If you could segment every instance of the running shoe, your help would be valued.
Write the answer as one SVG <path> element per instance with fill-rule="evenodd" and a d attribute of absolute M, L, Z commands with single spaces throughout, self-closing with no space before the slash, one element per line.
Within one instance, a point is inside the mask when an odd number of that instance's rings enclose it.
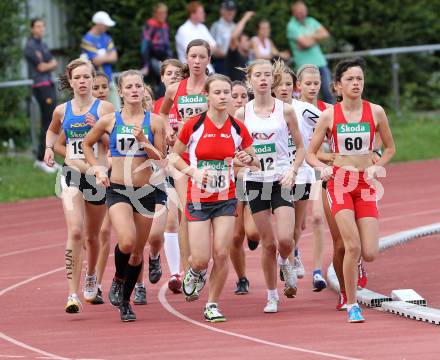
<path fill-rule="evenodd" d="M 364 317 L 362 316 L 362 312 L 361 308 L 357 305 L 354 305 L 348 312 L 348 322 L 351 323 L 361 323 L 365 321 Z"/>
<path fill-rule="evenodd" d="M 294 269 L 288 260 L 286 265 L 280 265 L 280 268 L 282 272 L 285 282 L 284 295 L 289 298 L 294 298 L 296 297 L 297 289 L 296 285 L 297 281 L 297 277 L 296 273 Z"/>
<path fill-rule="evenodd" d="M 119 304 L 120 317 L 123 322 L 129 322 L 134 321 L 136 320 L 136 316 L 132 309 L 130 302 L 126 301 L 122 301 L 120 305 Z"/>
<path fill-rule="evenodd" d="M 345 292 L 341 291 L 339 294 L 338 304 L 336 306 L 336 310 L 339 311 L 346 310 L 347 308 L 347 300 Z"/>
<path fill-rule="evenodd" d="M 199 276 L 199 278 L 196 287 L 198 293 L 202 292 L 201 291 L 204 287 L 206 283 L 206 281 L 207 269 L 200 271 Z"/>
<path fill-rule="evenodd" d="M 98 291 L 97 281 L 97 277 L 96 274 L 90 276 L 86 274 L 85 277 L 85 281 L 83 294 L 84 298 L 87 302 L 92 302 L 96 298 Z"/>
<path fill-rule="evenodd" d="M 305 269 L 303 264 L 299 256 L 296 256 L 294 261 L 293 268 L 294 268 L 298 279 L 302 279 L 305 275 Z"/>
<path fill-rule="evenodd" d="M 147 303 L 147 297 L 146 299 L 147 291 L 145 287 L 146 286 L 137 286 L 136 284 L 134 294 L 134 301 L 133 301 L 135 305 L 146 305 Z"/>
<path fill-rule="evenodd" d="M 162 275 L 162 271 L 160 259 L 160 255 L 158 255 L 157 259 L 153 259 L 149 258 L 149 279 L 150 283 L 154 284 L 158 282 L 160 279 Z"/>
<path fill-rule="evenodd" d="M 244 278 L 241 278 L 237 281 L 236 286 L 237 286 L 235 292 L 236 295 L 244 295 L 249 293 L 249 282 L 247 278 L 246 277 L 242 277 Z"/>
<path fill-rule="evenodd" d="M 118 308 L 121 303 L 122 297 L 122 289 L 123 281 L 115 278 L 113 278 L 112 284 L 108 295 L 110 303 L 114 306 Z"/>
<path fill-rule="evenodd" d="M 264 308 L 264 313 L 277 313 L 278 311 L 278 306 L 279 300 L 275 299 L 269 299 L 267 302 L 266 306 Z"/>
<path fill-rule="evenodd" d="M 212 323 L 225 322 L 226 320 L 225 316 L 220 312 L 220 310 L 216 304 L 210 304 L 208 307 L 208 304 L 205 308 L 204 313 L 205 320 Z"/>
<path fill-rule="evenodd" d="M 197 289 L 198 282 L 199 278 L 199 274 L 196 273 L 190 268 L 186 273 L 184 277 L 182 286 L 183 292 L 185 296 L 186 301 L 190 302 L 196 300 L 200 297 L 199 296 Z"/>
<path fill-rule="evenodd" d="M 359 261 L 358 266 L 358 285 L 357 285 L 359 290 L 365 288 L 368 280 L 367 273 L 363 265 L 362 261 Z"/>
<path fill-rule="evenodd" d="M 65 311 L 68 313 L 77 313 L 81 311 L 82 307 L 82 305 L 77 295 L 76 294 L 72 294 L 68 296 L 67 303 L 65 307 Z"/>
<path fill-rule="evenodd" d="M 257 249 L 259 244 L 259 241 L 255 241 L 249 240 L 246 242 L 248 242 L 248 246 L 251 251 L 253 251 Z"/>
<path fill-rule="evenodd" d="M 104 302 L 102 294 L 102 290 L 98 288 L 98 291 L 96 296 L 94 300 L 90 302 L 92 303 L 91 304 L 97 305 L 102 304 L 104 304 Z"/>
<path fill-rule="evenodd" d="M 175 274 L 171 276 L 168 282 L 168 287 L 172 292 L 176 294 L 180 294 L 182 291 L 182 282 L 180 274 Z"/>
<path fill-rule="evenodd" d="M 313 275 L 313 282 L 312 280 L 313 286 L 313 291 L 315 292 L 319 292 L 326 288 L 327 286 L 327 284 L 325 280 L 321 274 L 319 273 L 317 273 Z"/>

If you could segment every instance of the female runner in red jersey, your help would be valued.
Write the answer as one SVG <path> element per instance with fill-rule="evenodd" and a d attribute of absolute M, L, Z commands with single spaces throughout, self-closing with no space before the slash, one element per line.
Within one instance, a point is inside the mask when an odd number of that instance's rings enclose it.
<path fill-rule="evenodd" d="M 228 104 L 231 100 L 231 81 L 223 75 L 214 75 L 207 79 L 205 90 L 209 101 L 208 111 L 186 122 L 175 145 L 172 160 L 175 167 L 189 176 L 187 199 L 185 211 L 188 220 L 189 238 L 191 250 L 190 265 L 183 282 L 183 289 L 187 301 L 196 300 L 205 284 L 208 266 L 212 253 L 213 265 L 210 277 L 209 295 L 204 314 L 205 319 L 210 322 L 221 322 L 226 320 L 218 306 L 218 300 L 228 275 L 229 251 L 235 219 L 237 199 L 236 200 L 233 164 L 240 166 L 252 166 L 259 170 L 259 164 L 252 147 L 252 140 L 244 124 L 228 115 Z M 190 166 L 185 162 L 181 156 L 187 150 L 189 154 Z M 211 231 L 214 235 L 211 247 Z"/>
<path fill-rule="evenodd" d="M 356 301 L 357 275 L 357 266 L 360 255 L 367 261 L 373 261 L 378 252 L 378 230 L 377 191 L 382 189 L 376 178 L 384 175 L 383 166 L 389 162 L 395 153 L 395 146 L 386 115 L 382 107 L 361 99 L 364 85 L 364 62 L 360 59 L 350 59 L 339 63 L 336 68 L 335 75 L 335 86 L 342 96 L 341 102 L 323 112 L 313 135 L 307 155 L 307 161 L 313 166 L 321 169 L 321 178 L 328 181 L 327 194 L 333 214 L 344 243 L 345 253 L 343 264 L 344 281 L 347 299 L 348 322 L 364 322 L 361 310 Z M 316 155 L 326 136 L 332 139 L 335 155 L 332 167 L 318 160 Z M 372 160 L 373 143 L 376 129 L 379 133 L 385 148 L 382 158 L 374 164 Z"/>

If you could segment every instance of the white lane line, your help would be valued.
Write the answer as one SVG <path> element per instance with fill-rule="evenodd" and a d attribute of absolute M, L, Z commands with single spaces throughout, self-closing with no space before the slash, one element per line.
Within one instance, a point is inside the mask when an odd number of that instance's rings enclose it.
<path fill-rule="evenodd" d="M 0 258 L 2 258 L 15 255 L 31 252 L 48 249 L 56 247 L 65 246 L 65 242 L 59 242 L 61 243 L 47 245 L 38 247 L 23 249 L 24 250 L 19 250 L 3 254 L 0 254 Z"/>
<path fill-rule="evenodd" d="M 161 304 L 168 312 L 177 317 L 192 324 L 211 331 L 220 333 L 226 335 L 235 337 L 254 342 L 261 344 L 292 351 L 310 354 L 324 357 L 336 359 L 351 360 L 361 360 L 358 358 L 350 357 L 334 354 L 307 349 L 298 347 L 290 346 L 269 341 L 233 332 L 228 331 L 212 326 L 206 324 L 192 319 L 181 313 L 171 306 L 167 300 L 166 295 L 167 287 L 167 283 L 164 283 L 159 292 L 158 297 Z"/>
<path fill-rule="evenodd" d="M 68 358 L 53 354 L 45 351 L 29 345 L 19 341 L 13 338 L 8 336 L 2 332 L 0 332 L 0 338 L 13 344 L 17 346 L 25 349 L 45 356 L 50 359 L 67 360 L 71 360 Z M 21 286 L 41 278 L 63 270 L 65 269 L 65 267 L 61 267 L 38 275 L 37 275 L 15 284 L 4 289 L 0 291 L 0 297 L 8 292 L 13 290 Z"/>

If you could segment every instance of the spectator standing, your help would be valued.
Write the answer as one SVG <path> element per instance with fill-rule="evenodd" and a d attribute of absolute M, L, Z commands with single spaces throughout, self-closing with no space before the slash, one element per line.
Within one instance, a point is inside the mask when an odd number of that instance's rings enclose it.
<path fill-rule="evenodd" d="M 285 53 L 280 53 L 270 38 L 271 32 L 271 28 L 270 23 L 267 19 L 262 19 L 258 24 L 257 35 L 251 39 L 251 45 L 253 53 L 255 59 L 264 59 L 270 61 L 276 57 L 286 57 Z"/>
<path fill-rule="evenodd" d="M 116 108 L 119 108 L 120 103 L 115 84 L 112 77 L 113 69 L 112 64 L 116 63 L 118 59 L 118 54 L 111 36 L 107 32 L 110 28 L 115 26 L 116 22 L 112 20 L 108 13 L 104 11 L 97 11 L 92 18 L 93 25 L 87 33 L 83 36 L 81 44 L 82 58 L 90 60 L 94 64 L 96 71 L 104 73 L 110 79 L 110 87 L 109 100 L 114 104 Z"/>
<path fill-rule="evenodd" d="M 41 113 L 41 123 L 42 123 L 39 140 L 39 145 L 36 155 L 36 159 L 34 166 L 48 173 L 54 173 L 58 169 L 47 166 L 44 161 L 45 145 L 45 140 L 46 132 L 51 121 L 53 112 L 57 104 L 55 85 L 52 79 L 51 72 L 56 69 L 57 63 L 43 39 L 45 32 L 45 22 L 39 18 L 35 18 L 31 20 L 31 35 L 26 43 L 24 53 L 27 61 L 30 78 L 33 80 L 32 91 L 39 105 Z"/>
<path fill-rule="evenodd" d="M 331 75 L 326 59 L 323 54 L 319 44 L 323 40 L 329 37 L 329 33 L 320 22 L 313 18 L 308 16 L 308 11 L 307 7 L 303 1 L 297 1 L 292 6 L 292 16 L 287 26 L 287 36 L 293 56 L 293 61 L 297 70 L 302 66 L 306 64 L 312 64 L 317 66 L 320 72 L 322 83 L 321 89 L 324 102 L 330 103 L 334 104 L 334 99 L 330 91 Z"/>
<path fill-rule="evenodd" d="M 213 64 L 216 72 L 224 74 L 225 72 L 225 58 L 229 48 L 231 37 L 236 25 L 233 21 L 236 14 L 236 3 L 232 0 L 227 0 L 222 3 L 220 11 L 221 16 L 219 20 L 213 23 L 210 30 L 213 37 L 217 44 L 217 55 L 213 57 Z"/>
<path fill-rule="evenodd" d="M 187 7 L 188 17 L 187 21 L 178 28 L 175 38 L 176 47 L 178 58 L 182 63 L 187 63 L 186 52 L 187 45 L 193 40 L 198 39 L 205 40 L 209 44 L 214 55 L 217 55 L 216 41 L 214 39 L 208 29 L 204 24 L 206 14 L 205 13 L 203 5 L 197 1 L 190 1 Z M 214 70 L 210 63 L 207 68 L 211 72 Z"/>
<path fill-rule="evenodd" d="M 246 76 L 244 71 L 240 70 L 240 68 L 245 68 L 249 62 L 250 48 L 250 37 L 245 33 L 243 31 L 248 21 L 255 13 L 252 11 L 247 11 L 239 21 L 232 34 L 228 52 L 225 59 L 225 74 L 233 81 L 245 81 Z"/>
<path fill-rule="evenodd" d="M 167 6 L 163 3 L 159 3 L 154 6 L 153 13 L 153 17 L 147 20 L 142 32 L 141 49 L 142 60 L 143 66 L 141 71 L 144 76 L 148 76 L 151 81 L 154 85 L 156 94 L 158 93 L 161 76 L 160 72 L 161 62 L 172 57 L 172 50 L 170 44 L 169 31 L 169 27 L 167 22 L 168 10 Z"/>

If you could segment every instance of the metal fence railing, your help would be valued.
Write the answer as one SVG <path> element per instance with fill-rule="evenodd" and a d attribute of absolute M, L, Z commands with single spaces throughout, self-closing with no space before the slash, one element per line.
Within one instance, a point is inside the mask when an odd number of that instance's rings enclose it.
<path fill-rule="evenodd" d="M 398 59 L 399 54 L 419 53 L 428 52 L 435 52 L 440 50 L 440 44 L 433 44 L 431 45 L 424 45 L 404 47 L 398 47 L 379 49 L 372 49 L 360 51 L 327 54 L 326 56 L 327 60 L 346 58 L 358 56 L 360 57 L 379 56 L 391 56 L 392 85 L 394 102 L 394 107 L 397 115 L 401 116 L 400 94 L 399 85 L 399 71 L 400 67 Z"/>

